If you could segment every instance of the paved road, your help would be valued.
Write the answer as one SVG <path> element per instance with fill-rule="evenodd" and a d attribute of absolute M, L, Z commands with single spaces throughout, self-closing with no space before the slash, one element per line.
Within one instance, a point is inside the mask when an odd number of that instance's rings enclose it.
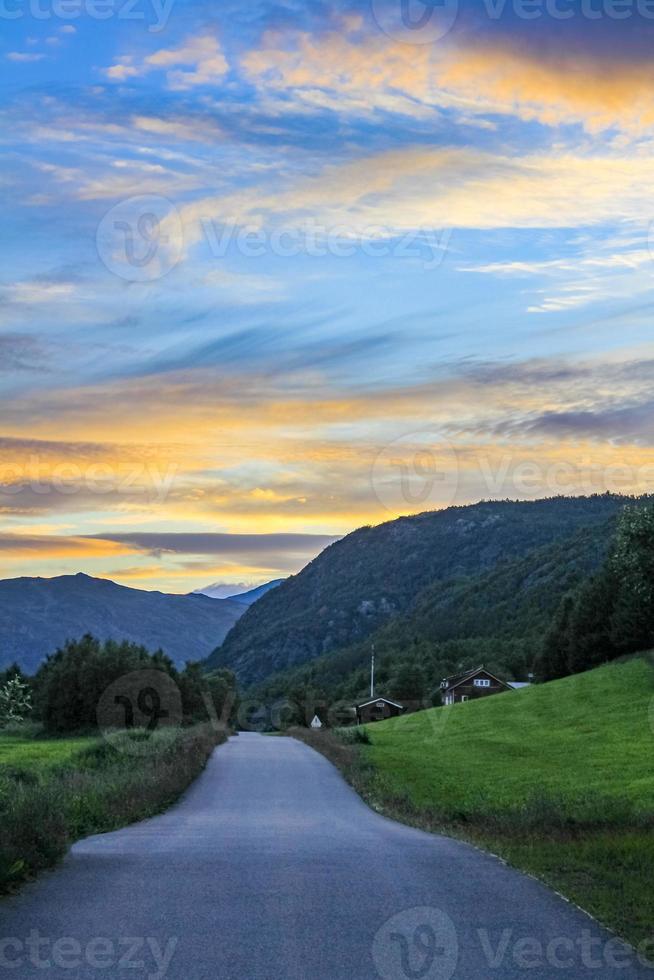
<path fill-rule="evenodd" d="M 633 955 L 626 967 L 624 951 L 583 914 L 534 881 L 466 845 L 416 831 L 380 817 L 366 807 L 325 759 L 294 740 L 247 734 L 231 740 L 214 754 L 207 769 L 180 804 L 164 815 L 126 829 L 79 842 L 61 867 L 0 904 L 0 977 L 136 980 L 166 976 L 171 980 L 424 980 L 553 979 L 654 977 Z"/>

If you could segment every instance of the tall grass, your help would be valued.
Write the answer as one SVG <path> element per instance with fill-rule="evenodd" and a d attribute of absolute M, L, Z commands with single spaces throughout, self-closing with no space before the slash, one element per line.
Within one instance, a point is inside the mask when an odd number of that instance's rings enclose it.
<path fill-rule="evenodd" d="M 76 839 L 90 834 L 109 831 L 160 812 L 174 802 L 203 769 L 214 747 L 225 739 L 225 734 L 203 725 L 184 729 L 164 729 L 151 733 L 135 731 L 120 733 L 108 741 L 100 741 L 82 750 L 60 767 L 39 769 L 13 766 L 0 769 L 0 889 L 5 891 L 21 880 L 57 863 Z"/>

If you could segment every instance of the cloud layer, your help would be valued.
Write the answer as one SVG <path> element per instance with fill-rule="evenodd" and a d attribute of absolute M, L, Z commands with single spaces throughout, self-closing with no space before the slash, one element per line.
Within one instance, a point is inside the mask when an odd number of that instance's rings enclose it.
<path fill-rule="evenodd" d="M 0 60 L 3 161 L 0 179 L 5 209 L 0 295 L 0 576 L 87 571 L 146 586 L 184 592 L 216 580 L 257 582 L 295 572 L 329 542 L 357 525 L 480 497 L 651 490 L 654 269 L 651 244 L 654 81 L 650 51 L 654 28 L 647 19 L 521 18 L 516 5 L 462 3 L 452 28 L 431 42 L 399 36 L 379 6 L 264 3 L 172 6 L 168 18 L 131 24 L 82 18 L 73 26 L 27 18 L 7 23 Z"/>

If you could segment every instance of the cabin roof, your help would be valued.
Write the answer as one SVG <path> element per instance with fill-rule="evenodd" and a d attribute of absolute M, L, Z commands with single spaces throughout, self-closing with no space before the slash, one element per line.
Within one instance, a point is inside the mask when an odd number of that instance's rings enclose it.
<path fill-rule="evenodd" d="M 507 688 L 511 688 L 511 685 L 499 678 L 482 665 L 473 669 L 467 671 L 444 679 L 441 684 L 446 690 L 450 690 L 472 679 L 478 674 L 483 672 Z"/>
<path fill-rule="evenodd" d="M 376 697 L 369 700 L 356 706 L 359 709 L 367 706 L 381 701 L 394 706 L 403 710 L 404 710 L 404 706 L 388 698 L 380 696 L 381 697 Z"/>

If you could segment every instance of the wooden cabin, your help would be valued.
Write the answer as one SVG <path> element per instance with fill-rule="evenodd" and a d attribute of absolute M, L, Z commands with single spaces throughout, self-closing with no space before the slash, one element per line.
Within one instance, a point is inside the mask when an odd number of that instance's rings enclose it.
<path fill-rule="evenodd" d="M 377 697 L 356 706 L 356 710 L 357 724 L 366 724 L 372 722 L 379 721 L 398 716 L 404 712 L 404 706 L 387 698 L 381 697 Z"/>
<path fill-rule="evenodd" d="M 511 685 L 497 677 L 482 666 L 478 667 L 444 679 L 440 683 L 442 704 L 449 705 L 495 694 L 514 689 Z"/>

